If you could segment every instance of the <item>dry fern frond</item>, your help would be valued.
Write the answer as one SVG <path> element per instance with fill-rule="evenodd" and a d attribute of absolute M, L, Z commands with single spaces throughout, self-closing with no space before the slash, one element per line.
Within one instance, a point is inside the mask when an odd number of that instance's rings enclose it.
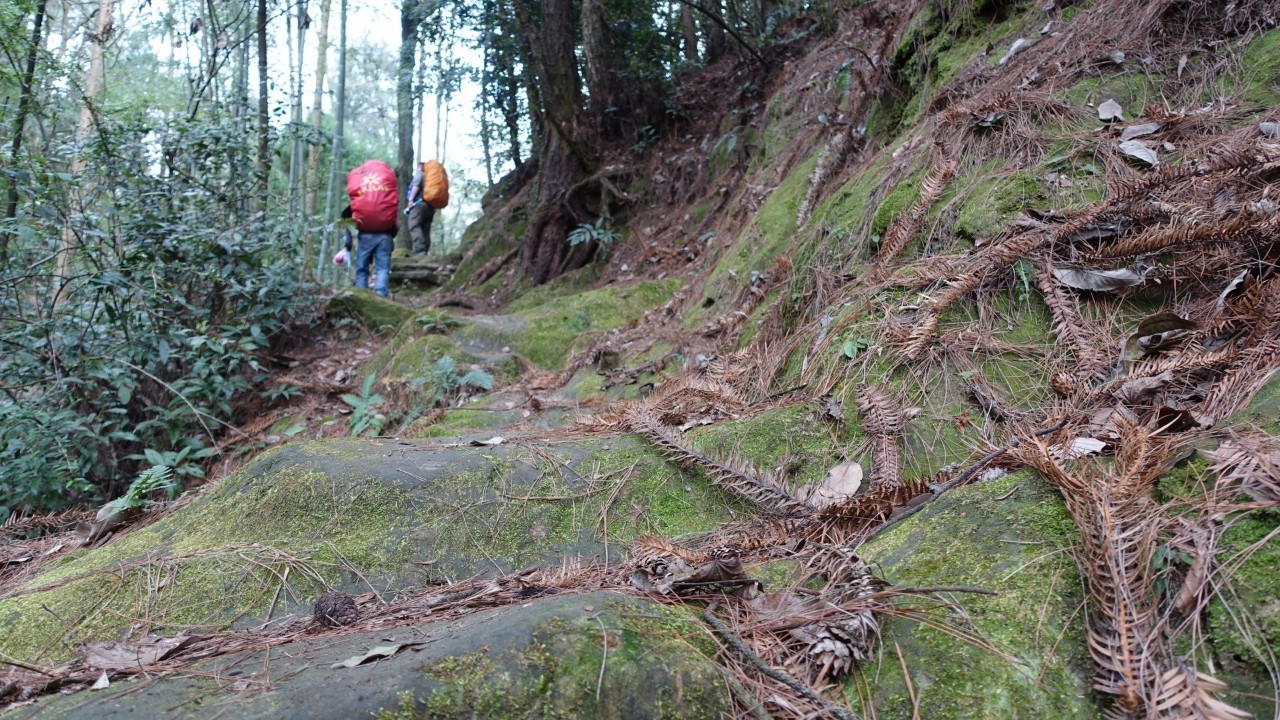
<path fill-rule="evenodd" d="M 1255 500 L 1261 502 L 1280 502 L 1280 443 L 1271 437 L 1247 434 L 1235 436 L 1223 442 L 1218 449 L 1204 453 L 1213 463 L 1209 470 L 1218 477 L 1218 487 L 1230 491 L 1243 491 Z"/>
<path fill-rule="evenodd" d="M 1212 694 L 1225 692 L 1229 687 L 1218 679 L 1196 670 L 1183 660 L 1167 670 L 1160 679 L 1159 687 L 1152 703 L 1155 716 L 1163 718 L 1177 718 L 1187 720 L 1239 720 L 1253 715 L 1216 699 Z"/>
<path fill-rule="evenodd" d="M 628 421 L 634 431 L 647 437 L 666 455 L 673 460 L 697 466 L 703 469 L 714 484 L 756 505 L 768 513 L 779 515 L 802 515 L 812 511 L 809 506 L 787 493 L 773 473 L 765 472 L 753 467 L 746 460 L 732 459 L 722 462 L 705 455 L 685 443 L 683 439 L 668 431 L 647 408 L 637 408 L 628 414 Z"/>
<path fill-rule="evenodd" d="M 907 421 L 907 416 L 903 406 L 878 387 L 864 383 L 858 383 L 855 404 L 863 420 L 863 428 L 870 435 L 897 435 L 901 433 Z"/>
<path fill-rule="evenodd" d="M 1036 270 L 1037 281 L 1045 302 L 1051 312 L 1054 322 L 1054 333 L 1069 345 L 1076 359 L 1077 373 L 1086 380 L 1099 380 L 1109 373 L 1109 358 L 1097 341 L 1086 334 L 1086 325 L 1080 312 L 1077 298 L 1074 293 L 1069 293 L 1053 275 L 1050 265 L 1042 264 Z"/>
<path fill-rule="evenodd" d="M 876 268 L 871 273 L 878 279 L 900 255 L 917 232 L 928 210 L 944 193 L 956 169 L 956 162 L 949 158 L 944 145 L 934 144 L 932 151 L 931 165 L 921 182 L 921 195 L 905 214 L 895 217 L 886 231 L 875 261 Z"/>

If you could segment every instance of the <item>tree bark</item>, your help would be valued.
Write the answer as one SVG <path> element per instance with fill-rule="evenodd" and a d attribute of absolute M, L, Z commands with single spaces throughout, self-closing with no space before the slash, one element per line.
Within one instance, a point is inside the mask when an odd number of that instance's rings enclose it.
<path fill-rule="evenodd" d="M 100 0 L 99 5 L 96 32 L 90 36 L 90 61 L 83 88 L 83 101 L 76 132 L 76 151 L 69 168 L 69 175 L 76 180 L 70 185 L 68 218 L 83 218 L 92 187 L 85 174 L 86 148 L 96 123 L 96 103 L 103 83 L 104 67 L 103 50 L 113 33 L 113 18 L 114 0 Z M 64 228 L 58 250 L 55 275 L 59 278 L 60 285 L 68 279 L 74 240 L 76 235 L 74 226 L 69 222 Z M 62 298 L 60 293 L 54 302 Z"/>
<path fill-rule="evenodd" d="M 321 0 L 321 13 L 318 37 L 314 92 L 310 118 L 313 142 L 309 149 L 306 178 L 306 197 L 304 212 L 307 218 L 314 218 L 317 210 L 318 189 L 321 183 L 319 174 L 322 144 L 315 140 L 320 137 L 323 116 L 322 107 L 324 87 L 327 71 L 327 55 L 329 47 L 328 29 L 331 11 L 331 0 Z M 308 279 L 312 276 L 314 265 L 314 233 L 308 232 L 304 241 L 303 277 Z"/>
<path fill-rule="evenodd" d="M 336 193 L 337 179 L 341 170 L 344 166 L 344 137 L 346 100 L 347 50 L 347 26 L 348 0 L 340 0 L 339 63 L 336 95 L 335 100 L 335 128 L 328 181 L 326 190 L 325 219 L 331 221 L 334 217 L 334 204 Z M 321 245 L 321 258 L 328 255 L 328 242 L 333 233 L 325 235 Z M 340 277 L 335 270 L 334 278 Z"/>
<path fill-rule="evenodd" d="M 540 141 L 536 213 L 522 242 L 520 253 L 523 271 L 535 283 L 543 283 L 574 265 L 566 262 L 568 232 L 589 213 L 581 182 L 594 170 L 596 164 L 585 128 L 575 50 L 572 0 L 542 0 L 539 22 L 535 23 L 531 9 L 521 0 L 515 0 L 516 15 L 524 36 L 531 39 L 533 62 L 545 125 Z"/>
<path fill-rule="evenodd" d="M 727 49 L 727 39 L 725 29 L 718 23 L 709 19 L 704 22 L 706 38 L 706 49 L 707 63 L 710 64 L 724 55 Z M 723 18 L 723 12 L 721 0 L 707 0 L 708 15 L 713 14 L 717 17 Z"/>
<path fill-rule="evenodd" d="M 421 22 L 420 0 L 402 0 L 401 11 L 401 41 L 397 79 L 397 117 L 398 153 L 396 169 L 399 198 L 403 199 L 412 176 L 414 156 L 413 79 L 417 41 L 417 32 Z M 401 223 L 397 239 L 400 246 L 406 248 L 410 246 L 406 223 Z"/>
<path fill-rule="evenodd" d="M 682 36 L 682 49 L 685 60 L 692 62 L 696 62 L 698 58 L 698 51 L 696 25 L 692 8 L 685 4 L 680 4 L 680 17 Z"/>
<path fill-rule="evenodd" d="M 12 140 L 10 146 L 10 168 L 18 168 L 18 157 L 21 151 L 26 119 L 31 107 L 35 72 L 45 17 L 47 0 L 39 0 L 36 10 L 31 39 L 21 84 L 19 101 L 14 123 Z M 19 197 L 17 178 L 12 176 L 9 181 L 6 215 L 7 220 L 16 219 Z M 0 234 L 0 263 L 7 264 L 8 255 L 9 233 Z"/>
<path fill-rule="evenodd" d="M 258 74 L 257 148 L 257 163 L 256 174 L 258 195 L 255 201 L 256 210 L 265 213 L 268 193 L 268 183 L 271 163 L 269 143 L 268 84 L 267 0 L 258 0 L 256 23 L 257 32 Z"/>

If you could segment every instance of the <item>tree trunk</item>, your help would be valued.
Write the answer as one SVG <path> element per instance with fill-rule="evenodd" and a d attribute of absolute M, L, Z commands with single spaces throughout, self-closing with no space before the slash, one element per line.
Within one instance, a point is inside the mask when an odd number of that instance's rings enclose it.
<path fill-rule="evenodd" d="M 327 70 L 327 54 L 329 46 L 328 30 L 331 10 L 331 0 L 321 0 L 321 13 L 318 38 L 314 94 L 310 117 L 313 141 L 308 154 L 306 190 L 305 214 L 308 219 L 314 219 L 317 211 L 318 190 L 320 183 L 320 157 L 322 146 L 316 139 L 320 136 L 323 116 L 322 111 L 323 92 Z M 303 278 L 312 278 L 314 263 L 314 233 L 307 232 L 304 244 Z"/>
<path fill-rule="evenodd" d="M 706 19 L 704 23 L 706 38 L 706 49 L 707 63 L 710 64 L 724 55 L 727 49 L 727 37 L 724 29 L 719 23 Z M 724 17 L 721 0 L 706 0 L 705 5 L 710 12 L 720 18 Z"/>
<path fill-rule="evenodd" d="M 680 18 L 682 37 L 682 50 L 684 59 L 690 62 L 696 62 L 698 58 L 698 53 L 696 25 L 692 8 L 686 4 L 680 3 Z"/>
<path fill-rule="evenodd" d="M 34 20 L 31 40 L 21 84 L 18 108 L 14 122 L 13 135 L 10 147 L 10 168 L 18 168 L 18 159 L 21 149 L 27 115 L 30 111 L 33 92 L 34 78 L 44 21 L 47 0 L 39 0 Z M 7 220 L 16 219 L 19 196 L 17 176 L 12 176 L 9 181 L 6 215 Z M 7 264 L 9 236 L 7 232 L 0 236 L 0 264 Z"/>
<path fill-rule="evenodd" d="M 76 133 L 76 151 L 69 168 L 69 174 L 76 180 L 71 185 L 68 218 L 80 217 L 82 221 L 88 198 L 92 193 L 92 188 L 85 175 L 86 148 L 96 123 L 96 102 L 103 83 L 104 67 L 103 51 L 113 32 L 113 16 L 114 0 L 100 0 L 96 32 L 90 36 L 90 61 L 83 88 L 83 101 Z M 70 221 L 64 228 L 57 255 L 55 275 L 60 278 L 59 283 L 65 283 L 69 275 L 75 230 Z M 62 299 L 60 294 L 55 301 Z"/>
<path fill-rule="evenodd" d="M 302 137 L 303 111 L 303 69 L 305 42 L 305 27 L 307 15 L 305 0 L 300 0 L 296 6 L 297 13 L 296 60 L 291 59 L 290 63 L 293 69 L 292 77 L 293 83 L 290 89 L 291 101 L 291 110 L 290 125 L 294 136 L 290 157 L 289 180 L 289 202 L 290 216 L 296 228 L 300 229 L 302 225 L 302 187 L 304 171 L 304 156 L 305 150 Z"/>
<path fill-rule="evenodd" d="M 258 67 L 257 155 L 256 175 L 258 196 L 255 200 L 256 211 L 265 213 L 267 200 L 269 175 L 271 163 L 268 132 L 269 131 L 268 76 L 267 0 L 258 0 L 256 21 L 257 35 Z"/>
<path fill-rule="evenodd" d="M 535 283 L 542 283 L 575 265 L 585 264 L 585 260 L 574 263 L 566 262 L 568 250 L 567 235 L 571 228 L 590 214 L 581 181 L 593 171 L 596 164 L 587 135 L 583 118 L 572 21 L 572 0 L 542 0 L 540 22 L 534 23 L 531 10 L 523 0 L 515 0 L 518 21 L 525 36 L 530 39 L 543 118 L 546 124 L 540 143 L 536 213 L 522 242 L 521 260 L 524 273 Z"/>
<path fill-rule="evenodd" d="M 402 0 L 401 11 L 401 43 L 397 76 L 397 109 L 398 153 L 396 169 L 399 198 L 403 199 L 411 179 L 414 158 L 413 80 L 418 27 L 421 23 L 420 0 Z M 398 238 L 399 246 L 407 248 L 410 244 L 406 223 L 401 223 Z"/>
<path fill-rule="evenodd" d="M 335 108 L 335 129 L 330 164 L 330 170 L 326 192 L 325 220 L 334 219 L 334 209 L 333 204 L 336 198 L 336 190 L 338 174 L 344 167 L 344 138 L 346 99 L 347 55 L 347 22 L 348 0 L 340 0 L 339 63 Z M 321 246 L 321 258 L 328 257 L 328 242 L 333 233 L 329 233 L 323 238 Z M 336 278 L 340 275 L 335 271 L 333 277 Z"/>
<path fill-rule="evenodd" d="M 601 0 L 583 0 L 581 12 L 583 53 L 588 94 L 591 109 L 590 116 L 597 124 L 604 136 L 610 138 L 617 137 L 621 129 L 619 123 L 620 117 L 626 110 L 618 106 L 620 100 L 613 63 L 613 50 L 610 40 L 604 6 Z"/>

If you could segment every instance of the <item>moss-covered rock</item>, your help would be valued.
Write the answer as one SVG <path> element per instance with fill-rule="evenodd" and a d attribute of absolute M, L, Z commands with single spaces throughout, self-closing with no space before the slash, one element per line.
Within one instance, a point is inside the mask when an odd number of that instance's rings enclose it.
<path fill-rule="evenodd" d="M 185 628 L 223 628 L 268 615 L 304 611 L 325 586 L 360 593 L 374 587 L 394 588 L 495 573 L 580 555 L 616 561 L 634 536 L 653 531 L 672 534 L 709 530 L 729 517 L 721 492 L 678 469 L 635 440 L 613 439 L 573 445 L 507 444 L 495 447 L 437 447 L 390 441 L 310 441 L 291 444 L 271 452 L 156 523 L 122 536 L 102 547 L 76 552 L 50 567 L 11 597 L 0 600 L 0 652 L 26 662 L 49 663 L 69 657 L 76 641 L 109 639 L 139 621 L 143 631 L 165 632 Z"/>
<path fill-rule="evenodd" d="M 385 333 L 392 333 L 406 320 L 414 315 L 414 311 L 396 302 L 383 298 L 368 290 L 347 289 L 338 293 L 328 300 L 325 306 L 327 313 L 332 316 L 349 318 L 355 320 L 374 332 Z"/>
<path fill-rule="evenodd" d="M 963 617 L 957 613 L 934 615 L 938 620 L 965 631 L 975 639 L 965 640 L 938 628 L 894 618 L 884 626 L 882 659 L 864 673 L 879 717 L 912 717 L 912 692 L 919 702 L 920 718 L 1035 718 L 1039 720 L 1092 718 L 1101 715 L 1091 697 L 1081 585 L 1070 553 L 1077 532 L 1057 493 L 1028 471 L 996 480 L 951 491 L 906 520 L 863 545 L 859 555 L 880 568 L 885 578 L 896 586 L 971 586 L 996 591 L 997 595 L 954 594 L 953 599 L 963 607 Z M 856 707 L 861 679 L 849 682 L 845 690 Z M 911 691 L 903 680 L 902 662 L 911 676 Z"/>
<path fill-rule="evenodd" d="M 303 717 L 319 719 L 376 718 L 383 720 L 471 717 L 497 720 L 516 717 L 630 719 L 686 718 L 714 720 L 731 712 L 729 697 L 719 670 L 710 659 L 716 649 L 703 628 L 680 611 L 623 595 L 604 592 L 572 596 L 551 596 L 452 619 L 322 639 L 301 639 L 265 652 L 240 652 L 200 664 L 189 675 L 122 685 L 123 692 L 39 699 L 37 706 L 41 718 L 218 717 L 233 719 Z M 332 667 L 336 662 L 365 654 L 372 646 L 412 643 L 393 656 L 352 668 Z M 232 674 L 262 691 L 244 695 L 215 680 Z"/>
<path fill-rule="evenodd" d="M 560 370 L 571 352 L 586 348 L 592 339 L 606 331 L 622 327 L 669 300 L 683 282 L 678 280 L 658 280 L 625 285 L 617 285 L 560 297 L 554 302 L 500 316 L 473 316 L 454 333 L 474 352 L 481 349 L 492 351 L 506 347 L 521 354 L 538 367 L 550 370 Z"/>
<path fill-rule="evenodd" d="M 984 177 L 984 171 L 980 170 L 973 176 L 957 182 L 969 192 L 956 217 L 955 228 L 956 235 L 971 242 L 985 239 L 1008 226 L 1018 211 L 1043 204 L 1047 200 L 1048 194 L 1038 179 L 1030 173 L 1023 171 Z"/>

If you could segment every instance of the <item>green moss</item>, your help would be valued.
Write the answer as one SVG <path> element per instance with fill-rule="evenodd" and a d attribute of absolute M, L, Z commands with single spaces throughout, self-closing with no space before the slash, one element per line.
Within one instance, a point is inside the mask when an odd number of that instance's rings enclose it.
<path fill-rule="evenodd" d="M 1265 675 L 1270 660 L 1267 648 L 1280 647 L 1280 574 L 1275 571 L 1280 565 L 1280 541 L 1271 535 L 1280 524 L 1280 512 L 1257 511 L 1246 517 L 1236 519 L 1222 538 L 1221 557 L 1233 557 L 1251 547 L 1260 543 L 1242 564 L 1226 566 L 1228 574 L 1226 579 L 1233 591 L 1216 597 L 1210 604 L 1209 616 L 1214 648 L 1220 661 L 1235 672 Z"/>
<path fill-rule="evenodd" d="M 1280 30 L 1272 30 L 1256 37 L 1246 46 L 1243 57 L 1243 67 L 1245 75 L 1243 86 L 1243 97 L 1248 102 L 1273 107 L 1280 105 Z"/>
<path fill-rule="evenodd" d="M 884 196 L 876 211 L 872 221 L 871 233 L 875 236 L 883 236 L 890 223 L 899 216 L 907 212 L 910 208 L 920 197 L 921 193 L 919 183 L 924 171 L 919 171 L 908 179 L 898 184 Z"/>
<path fill-rule="evenodd" d="M 817 163 L 817 152 L 796 167 L 774 191 L 757 212 L 751 225 L 735 239 L 734 243 L 717 261 L 708 278 L 704 291 L 709 298 L 731 300 L 751 281 L 753 272 L 764 273 L 770 272 L 776 260 L 794 246 L 798 208 L 808 191 L 808 179 Z M 686 326 L 698 326 L 707 315 L 707 309 L 699 305 L 685 315 Z"/>
<path fill-rule="evenodd" d="M 799 405 L 768 410 L 751 417 L 692 430 L 688 434 L 696 448 L 718 458 L 741 457 L 765 470 L 784 469 L 797 483 L 810 483 L 825 477 L 829 469 L 843 460 L 841 456 L 846 439 L 834 436 L 832 431 L 818 416 L 814 405 Z M 845 434 L 856 435 L 858 430 L 847 423 L 844 428 Z"/>
<path fill-rule="evenodd" d="M 490 411 L 461 408 L 449 410 L 436 422 L 430 425 L 415 436 L 421 439 L 448 437 L 501 426 L 501 417 L 498 413 Z"/>
<path fill-rule="evenodd" d="M 368 290 L 345 289 L 334 296 L 326 303 L 326 312 L 331 315 L 350 318 L 359 322 L 372 331 L 382 333 L 394 332 L 406 320 L 414 314 L 413 310 L 393 301 L 383 298 Z"/>
<path fill-rule="evenodd" d="M 1069 548 L 1076 540 L 1074 525 L 1056 493 L 1030 472 L 1021 472 L 1001 479 L 951 491 L 916 515 L 862 546 L 861 557 L 880 566 L 887 580 L 897 586 L 964 585 L 997 590 L 998 596 L 956 595 L 974 632 L 1009 659 L 933 627 L 893 618 L 885 625 L 883 657 L 865 671 L 880 717 L 911 717 L 912 706 L 896 648 L 900 646 L 920 707 L 921 718 L 1091 718 L 1100 715 L 1090 697 L 1082 592 Z M 856 703 L 858 678 L 845 687 Z M 956 626 L 961 620 L 954 614 L 946 622 Z"/>
<path fill-rule="evenodd" d="M 980 169 L 974 175 L 957 181 L 957 185 L 968 188 L 968 194 L 957 215 L 954 229 L 957 236 L 974 242 L 987 238 L 1003 229 L 1011 222 L 1016 212 L 1045 203 L 1049 196 L 1037 178 L 1029 172 L 1022 171 L 987 177 L 988 170 Z"/>
<path fill-rule="evenodd" d="M 1162 104 L 1164 100 L 1161 89 L 1163 78 L 1157 75 L 1134 72 L 1123 72 L 1100 78 L 1087 78 L 1077 83 L 1062 94 L 1065 101 L 1087 112 L 1088 124 L 1096 127 L 1097 120 L 1096 107 L 1111 98 L 1122 106 L 1124 120 L 1132 120 L 1141 116 L 1147 106 L 1151 104 Z"/>
<path fill-rule="evenodd" d="M 510 316 L 495 317 L 483 324 L 478 317 L 455 333 L 464 340 L 496 348 L 508 346 L 541 368 L 555 370 L 562 368 L 567 358 L 573 351 L 584 348 L 602 332 L 623 326 L 639 318 L 645 312 L 666 303 L 683 282 L 679 280 L 645 281 L 627 286 L 612 286 L 563 297 L 554 302 L 519 311 Z"/>
<path fill-rule="evenodd" d="M 467 655 L 443 658 L 423 670 L 438 685 L 419 702 L 406 692 L 399 696 L 396 709 L 375 713 L 377 720 L 442 720 L 462 717 L 479 718 L 533 717 L 551 719 L 586 718 L 617 719 L 635 717 L 638 710 L 646 717 L 668 717 L 695 720 L 723 718 L 732 704 L 713 662 L 716 648 L 700 625 L 690 619 L 688 611 L 613 601 L 591 615 L 583 613 L 551 618 L 538 627 L 528 645 L 512 648 L 486 648 Z"/>
<path fill-rule="evenodd" d="M 319 593 L 318 579 L 335 584 L 341 576 L 340 563 L 351 563 L 373 578 L 398 573 L 409 556 L 394 526 L 410 510 L 410 497 L 377 481 L 350 481 L 285 467 L 255 478 L 245 471 L 220 483 L 185 510 L 47 570 L 28 584 L 30 591 L 65 581 L 67 585 L 0 601 L 0 627 L 5 637 L 3 652 L 29 662 L 43 663 L 64 659 L 72 653 L 71 641 L 98 640 L 113 637 L 136 618 L 144 618 L 151 632 L 173 632 L 183 628 L 218 629 L 295 597 L 311 597 Z"/>

